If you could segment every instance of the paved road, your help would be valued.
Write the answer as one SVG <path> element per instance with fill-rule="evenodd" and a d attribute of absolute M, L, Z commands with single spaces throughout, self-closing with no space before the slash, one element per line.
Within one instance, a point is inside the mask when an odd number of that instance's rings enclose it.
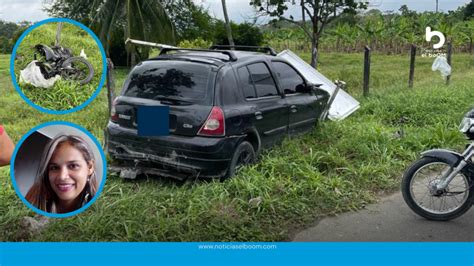
<path fill-rule="evenodd" d="M 447 222 L 437 222 L 429 221 L 416 215 L 404 202 L 400 192 L 384 198 L 377 204 L 370 205 L 365 209 L 361 211 L 343 214 L 333 217 L 329 217 L 315 222 L 316 225 L 300 232 L 294 236 L 293 241 L 298 241 L 302 242 L 309 241 L 345 241 L 349 242 L 356 241 L 410 241 L 431 241 L 435 242 L 452 241 L 474 241 L 474 206 L 464 215 L 454 220 Z"/>

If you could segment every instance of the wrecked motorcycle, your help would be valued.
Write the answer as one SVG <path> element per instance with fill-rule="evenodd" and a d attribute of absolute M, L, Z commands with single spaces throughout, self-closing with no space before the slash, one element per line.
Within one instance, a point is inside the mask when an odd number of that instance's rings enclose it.
<path fill-rule="evenodd" d="M 36 63 L 45 79 L 48 79 L 59 75 L 64 79 L 77 81 L 81 84 L 88 84 L 92 79 L 94 74 L 94 70 L 91 64 L 84 57 L 78 56 L 74 57 L 70 49 L 60 46 L 55 46 L 49 47 L 43 44 L 39 44 L 34 47 L 40 55 L 44 57 L 45 61 L 39 61 Z M 36 52 L 35 54 L 35 61 L 36 59 Z"/>
<path fill-rule="evenodd" d="M 466 135 L 471 142 L 462 154 L 452 151 L 440 149 L 426 151 L 422 153 L 422 157 L 411 165 L 406 172 L 403 177 L 401 189 L 404 200 L 413 211 L 424 218 L 431 220 L 444 221 L 453 219 L 460 216 L 469 210 L 473 204 L 474 196 L 474 164 L 471 159 L 474 154 L 474 109 L 471 109 L 465 116 L 460 125 L 459 130 Z"/>

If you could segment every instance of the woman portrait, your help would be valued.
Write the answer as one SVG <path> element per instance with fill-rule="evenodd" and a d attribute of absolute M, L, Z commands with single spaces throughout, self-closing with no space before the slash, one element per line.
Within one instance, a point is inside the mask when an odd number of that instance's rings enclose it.
<path fill-rule="evenodd" d="M 80 209 L 91 201 L 97 194 L 102 175 L 102 168 L 103 162 L 97 148 L 93 141 L 87 138 L 83 132 L 75 132 L 71 129 L 64 131 L 51 130 L 45 129 L 34 132 L 22 143 L 15 160 L 15 179 L 21 195 L 34 207 L 44 212 L 54 214 L 67 214 Z"/>
<path fill-rule="evenodd" d="M 98 184 L 94 168 L 95 157 L 84 140 L 77 136 L 67 135 L 60 135 L 51 140 L 46 148 L 41 159 L 39 168 L 33 185 L 27 193 L 25 198 L 37 208 L 50 213 L 66 213 L 74 211 L 85 205 L 95 194 L 97 190 Z"/>

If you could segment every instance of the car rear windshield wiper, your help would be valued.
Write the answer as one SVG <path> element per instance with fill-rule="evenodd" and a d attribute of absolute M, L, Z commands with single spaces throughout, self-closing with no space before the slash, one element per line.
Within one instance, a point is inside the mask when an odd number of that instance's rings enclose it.
<path fill-rule="evenodd" d="M 153 99 L 159 100 L 161 103 L 173 105 L 190 105 L 194 103 L 192 102 L 179 97 L 167 96 L 158 96 Z"/>

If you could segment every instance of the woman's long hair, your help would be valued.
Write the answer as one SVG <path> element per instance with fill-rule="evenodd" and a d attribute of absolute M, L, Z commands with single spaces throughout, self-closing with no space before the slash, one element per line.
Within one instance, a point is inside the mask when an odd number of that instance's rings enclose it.
<path fill-rule="evenodd" d="M 88 165 L 95 162 L 93 153 L 85 141 L 80 136 L 66 135 L 61 134 L 52 139 L 46 146 L 41 158 L 39 166 L 33 186 L 29 190 L 25 197 L 31 204 L 42 211 L 51 212 L 55 212 L 55 206 L 58 199 L 56 194 L 53 190 L 50 183 L 48 173 L 48 165 L 55 150 L 62 144 L 66 143 L 80 151 Z M 98 185 L 95 169 L 89 177 L 83 192 L 79 196 L 81 199 L 78 204 L 77 209 L 81 207 L 91 200 L 95 195 L 97 191 Z"/>

